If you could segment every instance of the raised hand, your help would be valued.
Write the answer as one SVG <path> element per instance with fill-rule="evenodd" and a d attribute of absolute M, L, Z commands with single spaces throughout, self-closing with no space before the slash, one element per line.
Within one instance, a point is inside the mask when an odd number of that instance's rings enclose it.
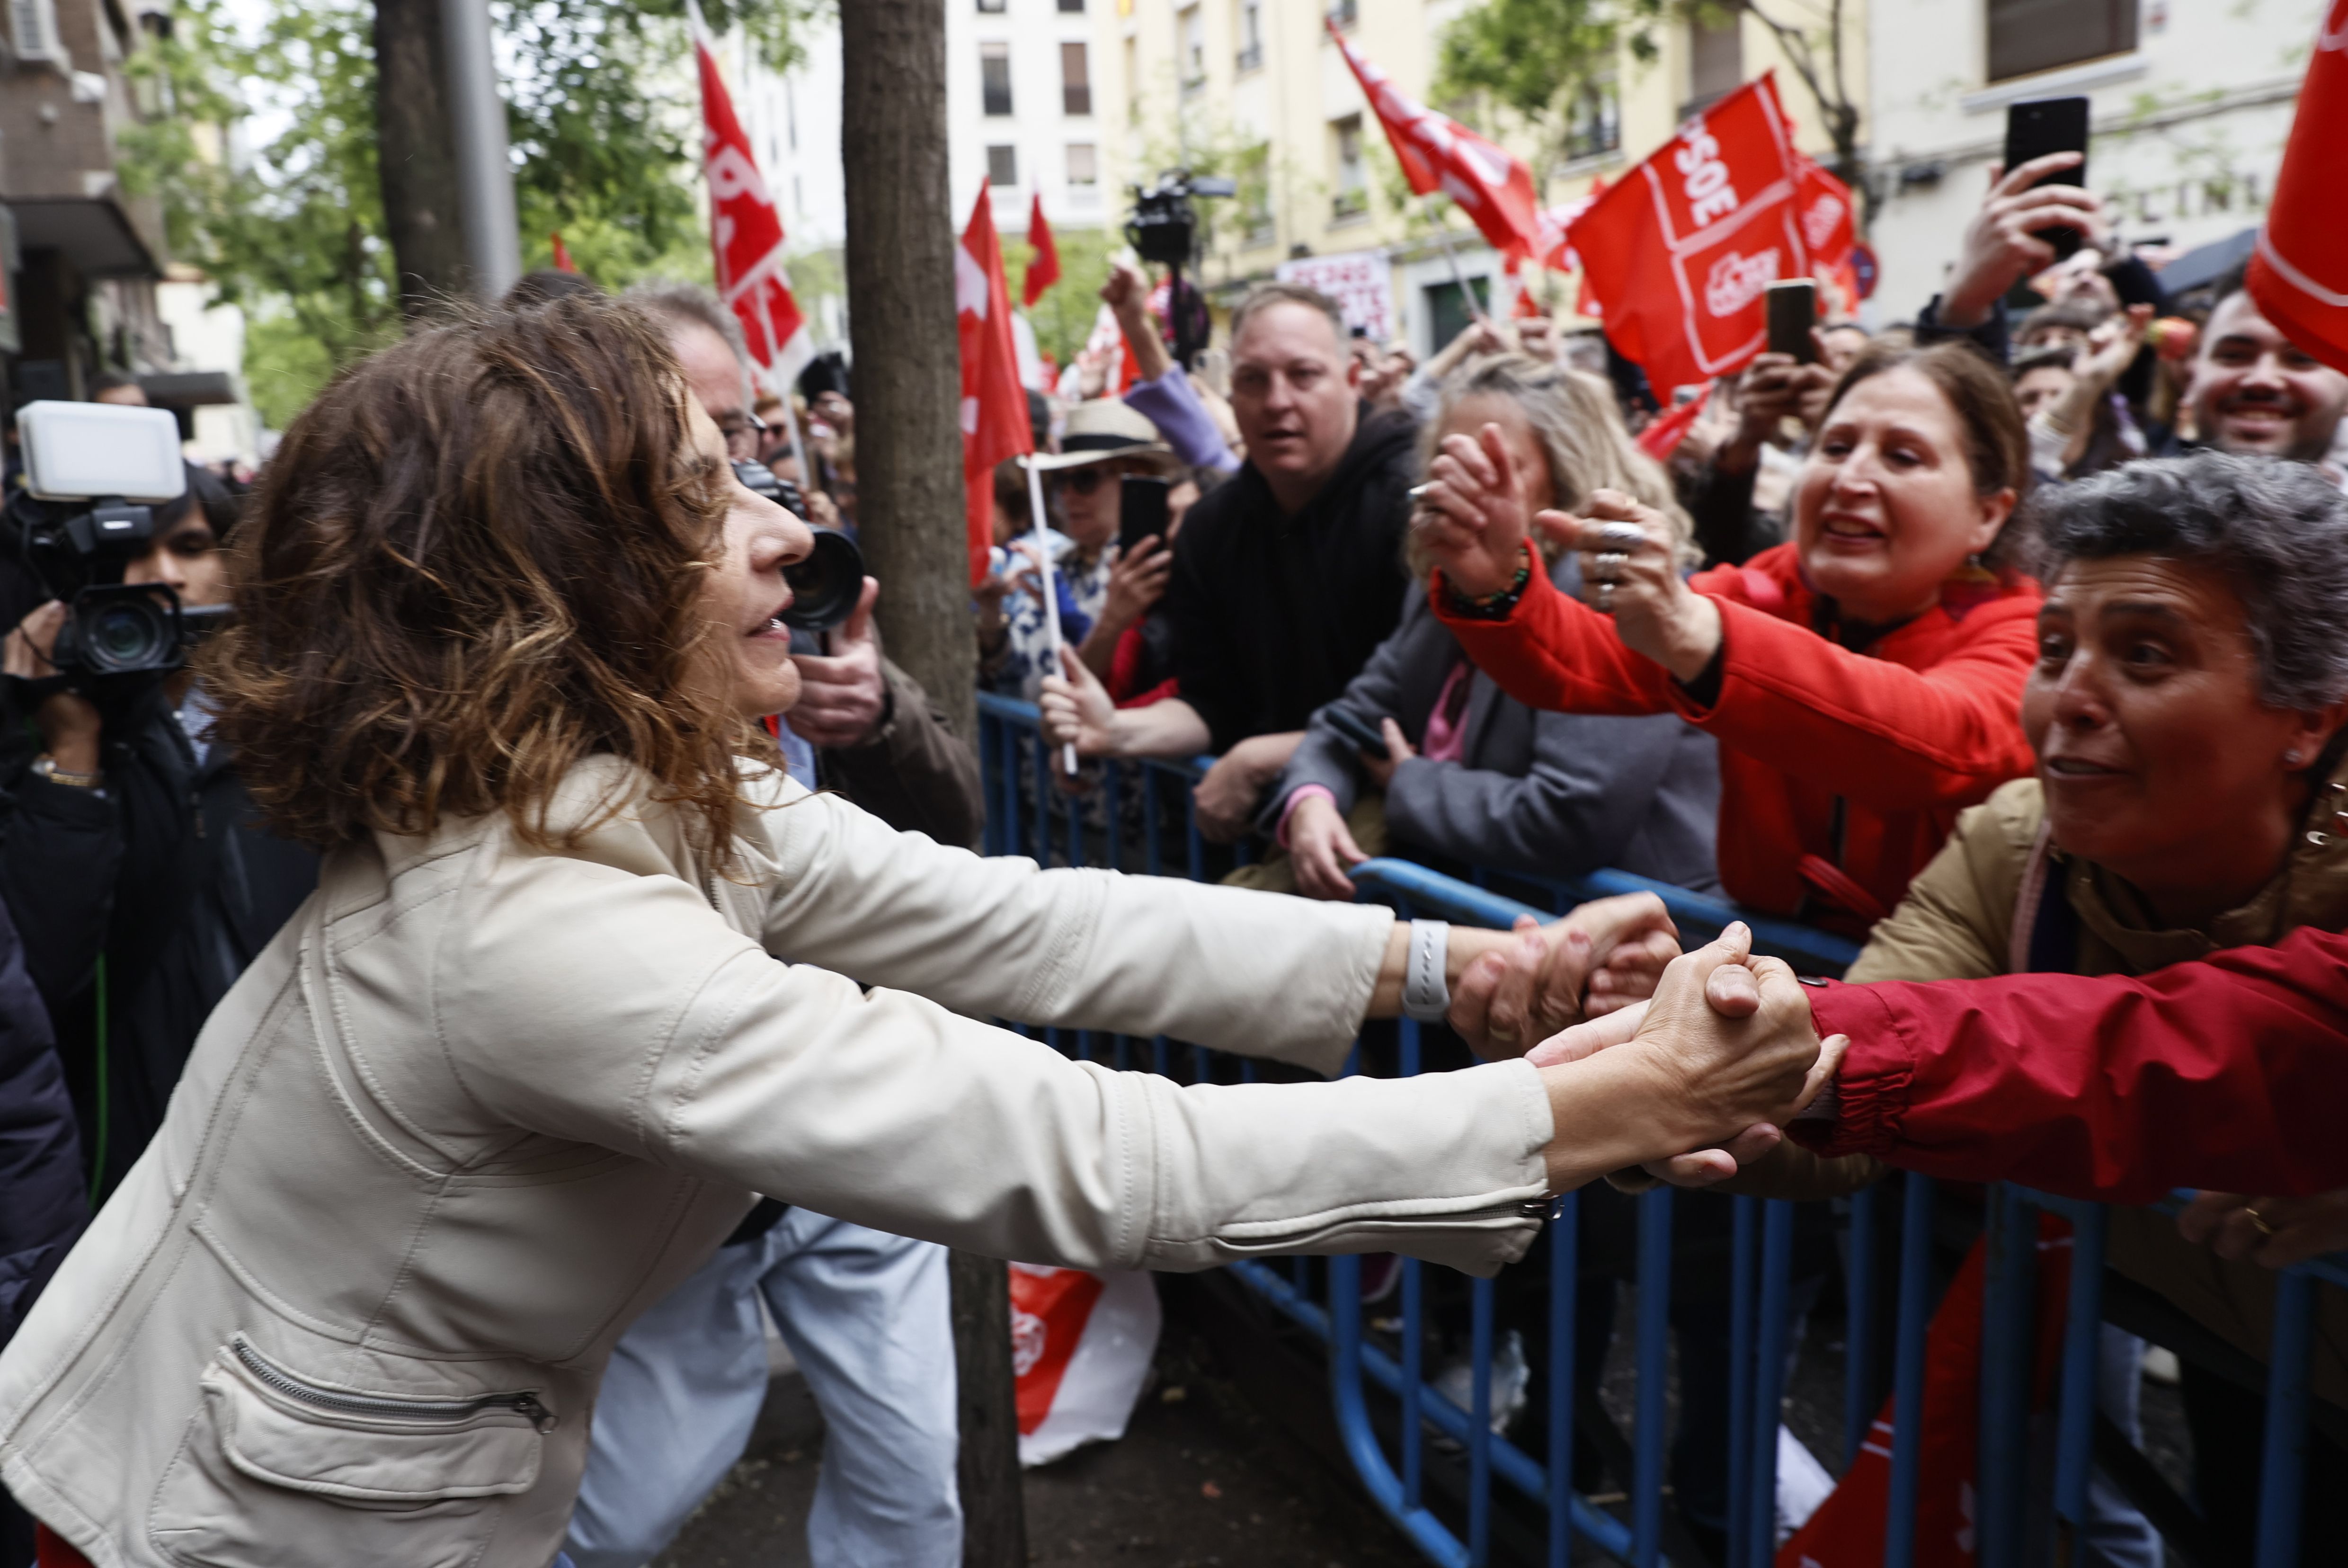
<path fill-rule="evenodd" d="M 1803 1107 L 1832 1078 L 1847 1040 L 1838 1036 L 1821 1045 L 1811 1023 L 1807 992 L 1782 960 L 1750 955 L 1750 929 L 1735 922 L 1715 942 L 1671 964 L 1627 1048 L 1653 1051 L 1691 1116 L 1711 1130 L 1684 1147 L 1696 1150 L 1738 1136 L 1758 1123 L 1776 1125 Z"/>
<path fill-rule="evenodd" d="M 1055 748 L 1072 743 L 1081 758 L 1114 753 L 1117 709 L 1106 688 L 1084 664 L 1074 648 L 1064 645 L 1060 650 L 1062 675 L 1044 677 L 1039 702 L 1043 728 Z"/>
<path fill-rule="evenodd" d="M 1452 591 L 1474 599 L 1507 590 L 1521 563 L 1530 515 L 1522 476 L 1517 473 L 1497 425 L 1486 424 L 1473 440 L 1462 435 L 1447 436 L 1430 467 L 1428 481 L 1418 489 L 1410 526 L 1421 545 L 1440 568 Z"/>
<path fill-rule="evenodd" d="M 1581 518 L 1552 510 L 1540 512 L 1536 522 L 1553 542 L 1580 552 L 1583 602 L 1611 617 L 1624 645 L 1663 665 L 1684 683 L 1700 676 L 1721 644 L 1719 610 L 1711 599 L 1690 589 L 1681 574 L 1674 535 L 1666 517 L 1620 491 L 1602 489 L 1592 493 Z"/>
<path fill-rule="evenodd" d="M 2082 153 L 2067 151 L 2047 154 L 2001 174 L 1993 165 L 1992 188 L 1965 232 L 1959 261 L 1941 299 L 1939 324 L 1960 331 L 1979 325 L 2018 280 L 2044 269 L 2057 259 L 2054 245 L 2041 235 L 2044 230 L 2067 227 L 2079 232 L 2086 243 L 2100 248 L 2108 231 L 2101 200 L 2079 186 L 2065 184 L 2031 185 L 2041 177 L 2079 165 Z"/>
<path fill-rule="evenodd" d="M 801 695 L 790 713 L 791 728 L 812 746 L 828 748 L 853 748 L 868 743 L 881 725 L 888 707 L 879 640 L 870 615 L 880 586 L 874 578 L 865 577 L 859 600 L 849 619 L 831 634 L 829 655 L 793 655 L 801 679 Z"/>

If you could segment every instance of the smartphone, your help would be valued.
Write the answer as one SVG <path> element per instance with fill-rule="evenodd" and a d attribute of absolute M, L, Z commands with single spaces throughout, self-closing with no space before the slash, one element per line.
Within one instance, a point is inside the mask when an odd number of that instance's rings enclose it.
<path fill-rule="evenodd" d="M 2052 182 L 2086 187 L 2087 181 L 2086 153 L 2089 131 L 2089 100 L 2083 96 L 2014 102 L 2008 107 L 2003 167 L 2009 171 L 2030 160 L 2056 152 L 2075 151 L 2082 155 L 2079 165 L 2057 171 L 2033 182 L 2034 186 Z M 2058 261 L 2075 253 L 2084 242 L 2077 230 L 2063 225 L 2035 232 L 2054 248 Z"/>
<path fill-rule="evenodd" d="M 1818 357 L 1813 337 L 1816 316 L 1816 284 L 1808 278 L 1770 283 L 1766 289 L 1768 351 L 1787 355 L 1799 364 L 1814 363 Z"/>
<path fill-rule="evenodd" d="M 1169 500 L 1172 481 L 1160 477 L 1125 475 L 1120 482 L 1119 546 L 1121 554 L 1131 552 L 1144 540 L 1153 536 L 1164 540 L 1169 527 Z"/>
<path fill-rule="evenodd" d="M 1365 721 L 1345 708 L 1334 706 L 1324 710 L 1330 725 L 1365 753 L 1382 760 L 1389 760 L 1391 754 L 1378 723 Z"/>

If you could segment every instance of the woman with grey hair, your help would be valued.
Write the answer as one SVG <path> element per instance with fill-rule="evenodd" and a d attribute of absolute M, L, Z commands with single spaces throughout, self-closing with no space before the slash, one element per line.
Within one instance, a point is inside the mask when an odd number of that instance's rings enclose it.
<path fill-rule="evenodd" d="M 2035 510 L 2045 598 L 2021 716 L 2038 766 L 1959 818 L 1952 836 L 1847 973 L 1850 983 L 1965 979 L 2032 972 L 2133 976 L 2234 947 L 2271 946 L 2298 927 L 2348 930 L 2348 499 L 2312 465 L 2209 451 L 2134 463 L 2043 494 Z M 2253 1356 L 2263 1357 L 2272 1314 L 2273 1274 L 2244 1260 L 2264 1236 L 2289 1234 L 2302 1254 L 2348 1247 L 2348 1191 L 2297 1200 L 2204 1192 L 2175 1225 L 2149 1210 L 2115 1209 L 2109 1233 L 2113 1264 Z M 2196 1490 L 2215 1539 L 2251 1540 L 2261 1418 L 2257 1399 L 2187 1364 L 2186 1406 L 2195 1429 Z M 1786 1199 L 1840 1195 L 1875 1180 L 1884 1166 L 1868 1154 L 1827 1160 L 1787 1143 L 1756 1160 L 1727 1188 Z M 2328 1288 L 2322 1295 L 2312 1378 L 2318 1395 L 2348 1408 L 2348 1300 Z M 2090 1509 L 2089 1534 L 2109 1562 L 2157 1563 L 2147 1527 L 2111 1498 Z M 2106 1344 L 2106 1413 L 2132 1425 L 2131 1357 Z M 1694 1157 L 1649 1170 L 1688 1185 L 1711 1184 Z M 2120 1173 L 2140 1162 L 2126 1144 L 2097 1150 L 2098 1167 Z M 2001 1108 L 1985 1099 L 1976 1114 L 1993 1124 Z"/>

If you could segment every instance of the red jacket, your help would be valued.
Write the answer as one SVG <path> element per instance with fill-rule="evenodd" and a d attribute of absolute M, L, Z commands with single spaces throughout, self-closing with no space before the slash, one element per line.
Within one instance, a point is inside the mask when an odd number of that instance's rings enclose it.
<path fill-rule="evenodd" d="M 2139 1203 L 2181 1185 L 2265 1195 L 2304 1195 L 2348 1186 L 2348 1140 L 2341 1123 L 2348 1100 L 2348 935 L 2302 927 L 2275 947 L 2235 949 L 2134 978 L 2031 974 L 1980 980 L 1837 985 L 1811 993 L 1813 1020 L 1821 1036 L 1842 1032 L 1852 1041 L 1838 1078 L 1836 1120 L 1792 1124 L 1795 1139 L 1823 1154 L 1869 1153 L 1928 1175 L 1968 1181 L 2006 1180 L 2076 1197 Z"/>
<path fill-rule="evenodd" d="M 1438 583 L 1435 608 L 1468 654 L 1513 698 L 1537 708 L 1611 715 L 1672 711 L 1720 738 L 1723 787 L 1717 859 L 1725 892 L 1753 908 L 1858 930 L 1896 907 L 1911 878 L 1941 847 L 1960 811 L 2035 765 L 2019 722 L 2020 692 L 2036 655 L 2034 620 L 2043 594 L 2028 578 L 1947 592 L 1941 604 L 1855 654 L 1812 630 L 1818 597 L 1802 582 L 1793 544 L 1696 575 L 1689 585 L 1719 603 L 1724 636 L 1719 700 L 1705 709 L 1660 665 L 1623 646 L 1610 621 L 1559 591 L 1537 570 L 1508 620 L 1476 620 L 1449 614 Z"/>

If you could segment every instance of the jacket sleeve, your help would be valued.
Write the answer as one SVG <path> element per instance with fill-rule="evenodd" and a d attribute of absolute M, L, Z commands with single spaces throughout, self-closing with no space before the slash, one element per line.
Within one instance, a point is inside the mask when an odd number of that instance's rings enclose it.
<path fill-rule="evenodd" d="M 734 930 L 686 882 L 545 856 L 512 861 L 469 889 L 434 980 L 438 1030 L 469 1092 L 494 1115 L 545 1135 L 599 1145 L 868 1225 L 1009 1259 L 1097 1268 L 1198 1268 L 1262 1253 L 1390 1250 L 1487 1274 L 1520 1255 L 1539 1226 L 1551 1119 L 1539 1071 L 1519 1060 L 1406 1079 L 1190 1087 L 1081 1062 L 901 990 L 863 991 L 847 976 L 776 959 Z M 962 963 L 1015 971 L 1039 958 L 1015 928 L 991 951 L 958 946 Z M 865 923 L 870 912 L 831 896 L 822 918 L 843 928 Z"/>
<path fill-rule="evenodd" d="M 1833 1121 L 1795 1121 L 1789 1131 L 1821 1154 L 1870 1153 L 1929 1175 L 1969 1181 L 2011 1180 L 2067 1195 L 2141 1203 L 2179 1185 L 2289 1196 L 2348 1186 L 2348 1140 L 2339 1137 L 2338 1108 L 2348 1101 L 2348 935 L 2302 928 L 2275 947 L 2236 949 L 2135 978 L 2026 975 L 1969 982 L 1838 985 L 1811 993 L 1813 1020 L 1821 1034 L 1847 1033 L 1852 1045 L 1838 1075 Z"/>
<path fill-rule="evenodd" d="M 125 844 L 120 803 L 112 794 L 61 785 L 26 773 L 14 792 L 14 811 L 0 843 L 0 889 L 22 936 L 26 968 L 53 1016 L 89 984 L 106 940 Z"/>
<path fill-rule="evenodd" d="M 1669 710 L 1669 675 L 1659 665 L 1623 646 L 1608 620 L 1558 589 L 1547 574 L 1536 568 L 1510 616 L 1500 621 L 1452 614 L 1439 573 L 1428 589 L 1436 613 L 1469 656 L 1509 696 L 1534 709 L 1597 714 L 1647 714 Z"/>
<path fill-rule="evenodd" d="M 1398 837 L 1476 864 L 1570 876 L 1612 863 L 1650 811 L 1680 753 L 1684 727 L 1665 716 L 1632 720 L 1557 714 L 1535 715 L 1533 764 L 1523 776 L 1415 758 L 1397 766 L 1385 799 L 1389 823 Z"/>
<path fill-rule="evenodd" d="M 1042 870 L 1024 858 L 981 856 L 897 832 L 835 797 L 802 797 L 763 816 L 773 861 L 763 940 L 773 954 L 837 971 L 863 984 L 911 990 L 965 1014 L 1179 1039 L 1334 1072 L 1341 1067 L 1365 1014 L 1395 919 L 1392 911 L 1090 869 Z"/>
<path fill-rule="evenodd" d="M 2035 761 L 2019 722 L 2020 694 L 2036 654 L 2035 606 L 2015 599 L 1994 602 L 1972 611 L 1973 625 L 1961 650 L 1924 671 L 1853 652 L 1753 605 L 1715 594 L 1723 622 L 1722 682 L 1718 700 L 1707 710 L 1674 684 L 1668 689 L 1673 708 L 1733 748 L 1798 779 L 1822 783 L 1876 810 L 1910 810 L 1971 804 L 1998 784 L 2032 773 Z"/>
<path fill-rule="evenodd" d="M 883 661 L 891 713 L 879 732 L 864 746 L 822 751 L 822 763 L 841 789 L 862 808 L 899 830 L 926 833 L 942 842 L 967 846 L 976 843 L 983 814 L 980 766 L 974 751 L 953 735 L 919 683 L 891 662 Z"/>

